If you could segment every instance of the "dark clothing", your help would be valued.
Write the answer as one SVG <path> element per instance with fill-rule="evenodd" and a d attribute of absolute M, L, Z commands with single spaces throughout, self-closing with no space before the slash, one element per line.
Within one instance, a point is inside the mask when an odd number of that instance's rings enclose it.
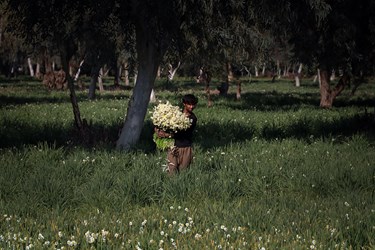
<path fill-rule="evenodd" d="M 193 151 L 192 147 L 193 137 L 193 132 L 196 126 L 197 118 L 192 112 L 189 116 L 189 118 L 191 121 L 191 126 L 186 130 L 177 132 L 174 136 L 175 141 L 174 146 L 168 150 L 167 158 L 168 162 L 168 171 L 170 175 L 172 175 L 184 169 L 188 168 L 188 167 L 192 161 L 193 157 Z"/>
<path fill-rule="evenodd" d="M 197 120 L 197 118 L 194 113 L 191 113 L 189 117 L 189 119 L 192 121 L 192 125 L 186 130 L 177 132 L 174 136 L 175 142 L 174 146 L 175 145 L 177 147 L 190 147 L 192 146 L 193 138 L 193 132 L 196 126 Z"/>

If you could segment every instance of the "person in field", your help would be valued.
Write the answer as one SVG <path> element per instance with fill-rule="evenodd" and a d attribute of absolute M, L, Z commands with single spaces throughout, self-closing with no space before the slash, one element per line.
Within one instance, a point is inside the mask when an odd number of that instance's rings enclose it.
<path fill-rule="evenodd" d="M 198 98 L 191 94 L 188 94 L 182 97 L 183 112 L 191 121 L 191 126 L 187 130 L 183 130 L 176 132 L 178 133 L 170 134 L 166 133 L 160 130 L 156 131 L 159 137 L 174 137 L 174 146 L 168 150 L 167 155 L 167 172 L 171 175 L 175 174 L 184 169 L 188 168 L 192 161 L 193 157 L 193 133 L 195 129 L 197 122 L 197 117 L 193 112 L 198 102 Z"/>

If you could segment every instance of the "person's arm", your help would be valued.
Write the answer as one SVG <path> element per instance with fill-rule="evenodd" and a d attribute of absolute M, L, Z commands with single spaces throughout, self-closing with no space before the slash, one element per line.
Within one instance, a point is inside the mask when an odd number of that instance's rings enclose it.
<path fill-rule="evenodd" d="M 168 133 L 162 130 L 155 127 L 155 132 L 159 138 L 172 138 L 173 136 L 173 134 L 172 133 Z"/>

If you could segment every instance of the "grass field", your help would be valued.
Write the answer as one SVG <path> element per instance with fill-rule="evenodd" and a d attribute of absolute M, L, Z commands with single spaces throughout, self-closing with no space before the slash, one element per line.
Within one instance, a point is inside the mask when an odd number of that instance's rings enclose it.
<path fill-rule="evenodd" d="M 127 153 L 115 150 L 115 144 L 132 89 L 100 92 L 95 102 L 87 100 L 87 91 L 77 91 L 82 118 L 90 120 L 93 137 L 89 144 L 82 145 L 77 139 L 73 126 L 73 115 L 68 93 L 64 91 L 48 91 L 40 83 L 30 79 L 0 79 L 0 171 L 0 249 L 317 249 L 375 249 L 375 126 L 374 122 L 375 82 L 371 81 L 359 87 L 354 97 L 347 88 L 337 99 L 332 110 L 319 109 L 319 88 L 311 79 L 304 79 L 298 89 L 288 79 L 273 83 L 268 79 L 257 79 L 251 82 L 243 81 L 241 100 L 235 100 L 235 87 L 231 85 L 228 97 L 213 96 L 213 107 L 207 107 L 203 86 L 197 84 L 191 79 L 180 79 L 168 84 L 161 80 L 155 86 L 157 99 L 177 105 L 183 93 L 193 93 L 200 98 L 196 112 L 198 122 L 194 147 L 195 158 L 191 168 L 171 178 L 162 171 L 166 162 L 166 153 L 155 150 L 152 140 L 152 126 L 149 114 L 146 118 L 139 145 L 134 151 Z"/>

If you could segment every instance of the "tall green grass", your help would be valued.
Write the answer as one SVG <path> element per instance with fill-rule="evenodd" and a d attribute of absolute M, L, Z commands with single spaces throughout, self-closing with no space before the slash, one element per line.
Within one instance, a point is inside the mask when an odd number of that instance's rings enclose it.
<path fill-rule="evenodd" d="M 37 82 L 1 83 L 0 147 L 0 248 L 9 249 L 63 249 L 121 249 L 297 249 L 373 249 L 375 245 L 375 163 L 373 110 L 375 86 L 371 83 L 360 88 L 356 96 L 351 97 L 345 92 L 338 100 L 338 105 L 329 110 L 318 109 L 319 95 L 315 85 L 306 80 L 301 88 L 295 88 L 288 80 L 272 84 L 266 80 L 244 84 L 242 100 L 235 100 L 233 88 L 227 97 L 213 96 L 214 105 L 208 109 L 204 94 L 204 87 L 186 80 L 173 83 L 173 89 L 159 81 L 156 86 L 157 98 L 178 104 L 182 95 L 189 92 L 196 94 L 201 99 L 195 112 L 198 117 L 193 163 L 189 169 L 171 178 L 163 172 L 166 161 L 166 152 L 155 151 L 152 141 L 152 125 L 147 115 L 139 147 L 128 153 L 115 150 L 114 146 L 126 109 L 131 90 L 101 92 L 96 101 L 86 101 L 86 92 L 78 92 L 82 116 L 91 121 L 94 136 L 90 145 L 82 145 L 75 138 L 71 108 L 66 92 L 47 92 Z"/>

